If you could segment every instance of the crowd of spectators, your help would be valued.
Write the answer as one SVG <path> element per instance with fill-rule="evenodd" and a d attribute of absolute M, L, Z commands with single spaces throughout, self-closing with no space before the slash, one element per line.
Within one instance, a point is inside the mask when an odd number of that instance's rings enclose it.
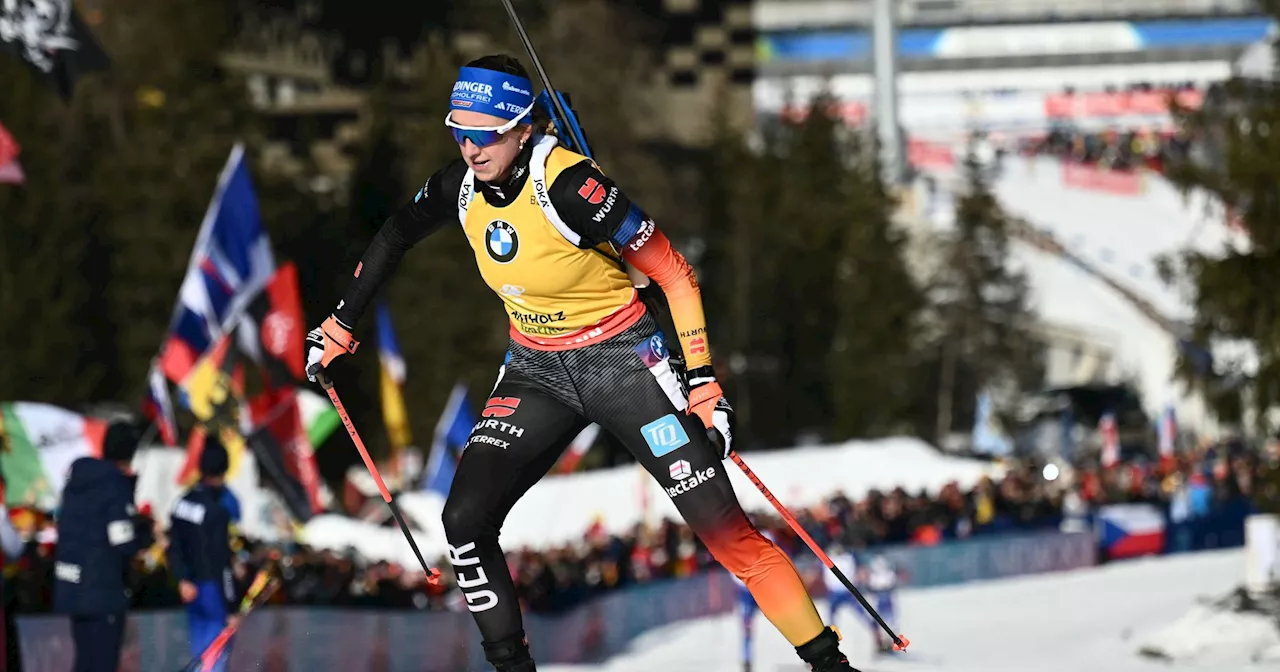
<path fill-rule="evenodd" d="M 1235 445 L 1199 448 L 1162 461 L 1136 460 L 1105 469 L 1095 466 L 1064 467 L 1054 480 L 1046 479 L 1042 464 L 1014 463 L 999 480 L 984 478 L 969 491 L 949 483 L 934 495 L 897 488 L 856 498 L 838 493 L 814 507 L 796 512 L 798 520 L 818 543 L 858 549 L 890 544 L 932 545 L 946 540 L 1086 524 L 1090 513 L 1106 503 L 1149 502 L 1166 511 L 1172 524 L 1210 515 L 1220 508 L 1252 498 L 1265 467 L 1276 462 L 1275 451 L 1266 456 Z M 565 611 L 600 593 L 655 580 L 688 576 L 715 565 L 714 559 L 686 526 L 668 519 L 655 527 L 638 526 L 624 535 L 610 535 L 597 523 L 577 543 L 549 549 L 508 549 L 509 569 L 525 607 L 535 612 Z M 244 570 L 241 580 L 247 583 L 257 569 L 270 562 L 283 583 L 271 603 L 353 608 L 466 610 L 443 557 L 436 560 L 445 575 L 440 585 L 427 585 L 421 573 L 387 562 L 366 562 L 352 552 L 322 551 L 295 544 L 267 546 L 242 539 L 239 544 Z M 46 611 L 50 602 L 53 543 L 39 534 L 6 569 L 9 605 L 21 612 Z M 136 608 L 174 608 L 180 604 L 158 546 L 136 565 Z M 769 531 L 793 557 L 808 552 L 796 534 L 777 516 L 752 514 L 757 527 Z"/>
<path fill-rule="evenodd" d="M 1123 130 L 1111 129 L 1098 132 L 1086 132 L 1071 126 L 1056 126 L 1043 136 L 1023 140 L 1020 150 L 1023 154 L 1034 154 L 1055 156 L 1071 162 L 1108 170 L 1126 172 L 1142 168 L 1162 173 L 1168 166 L 1187 160 L 1191 142 L 1189 136 L 1181 132 L 1170 132 L 1147 128 Z"/>

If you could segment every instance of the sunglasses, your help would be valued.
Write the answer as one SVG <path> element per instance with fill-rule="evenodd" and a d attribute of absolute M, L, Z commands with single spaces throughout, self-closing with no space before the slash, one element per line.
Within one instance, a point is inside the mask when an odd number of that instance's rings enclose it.
<path fill-rule="evenodd" d="M 517 116 L 501 126 L 493 127 L 478 127 L 462 125 L 452 121 L 452 111 L 445 117 L 445 124 L 451 131 L 458 144 L 463 145 L 468 139 L 478 148 L 483 148 L 498 142 L 503 134 L 511 130 L 530 114 L 535 104 L 531 104 Z"/>

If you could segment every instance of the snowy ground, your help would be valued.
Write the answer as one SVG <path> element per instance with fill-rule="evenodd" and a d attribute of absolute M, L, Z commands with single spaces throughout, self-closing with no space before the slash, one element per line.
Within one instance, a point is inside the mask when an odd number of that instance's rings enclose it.
<path fill-rule="evenodd" d="M 872 659 L 869 633 L 846 611 L 835 623 L 845 634 L 845 649 L 855 667 L 867 672 L 1142 672 L 1161 670 L 1200 672 L 1277 669 L 1274 662 L 1256 665 L 1225 665 L 1220 661 L 1173 665 L 1137 656 L 1138 647 L 1192 609 L 1201 597 L 1221 597 L 1241 582 L 1245 563 L 1243 551 L 1236 550 L 1122 563 L 1076 572 L 937 589 L 905 591 L 900 599 L 900 628 L 913 642 L 907 654 Z M 591 669 L 612 672 L 738 672 L 741 637 L 737 616 L 725 616 L 678 624 L 649 633 L 633 643 L 632 652 L 601 666 L 549 666 L 545 672 L 583 672 Z M 758 616 L 755 647 L 755 672 L 799 672 L 804 669 L 785 640 Z"/>

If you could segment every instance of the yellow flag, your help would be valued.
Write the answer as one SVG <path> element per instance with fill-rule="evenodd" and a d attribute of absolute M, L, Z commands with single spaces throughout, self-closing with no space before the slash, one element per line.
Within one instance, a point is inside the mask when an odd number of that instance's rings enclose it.
<path fill-rule="evenodd" d="M 398 454 L 400 450 L 412 443 L 411 430 L 401 389 L 391 375 L 387 366 L 383 365 L 380 370 L 382 410 L 384 422 L 394 454 Z"/>

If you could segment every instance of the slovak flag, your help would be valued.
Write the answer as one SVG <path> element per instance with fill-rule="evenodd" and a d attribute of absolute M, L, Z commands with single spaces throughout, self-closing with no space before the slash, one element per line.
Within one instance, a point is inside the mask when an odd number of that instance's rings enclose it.
<path fill-rule="evenodd" d="M 256 195 L 252 185 L 243 146 L 238 143 L 231 152 L 197 237 L 167 338 L 160 355 L 161 370 L 170 381 L 180 383 L 198 360 L 218 337 L 231 330 L 244 314 L 245 310 L 274 274 L 275 264 L 270 242 L 262 224 Z"/>
<path fill-rule="evenodd" d="M 1162 458 L 1172 458 L 1175 451 L 1176 435 L 1177 429 L 1175 412 L 1172 405 L 1167 405 L 1161 416 L 1158 427 L 1158 445 L 1159 453 Z"/>
<path fill-rule="evenodd" d="M 166 380 L 157 363 L 153 362 L 148 375 L 148 392 L 143 409 L 145 416 L 155 424 L 162 442 L 167 446 L 177 446 L 177 427 L 171 398 Z"/>
<path fill-rule="evenodd" d="M 1109 411 L 1101 417 L 1098 429 L 1102 444 L 1101 455 L 1102 467 L 1111 467 L 1119 462 L 1120 450 L 1118 428 L 1114 413 Z"/>

